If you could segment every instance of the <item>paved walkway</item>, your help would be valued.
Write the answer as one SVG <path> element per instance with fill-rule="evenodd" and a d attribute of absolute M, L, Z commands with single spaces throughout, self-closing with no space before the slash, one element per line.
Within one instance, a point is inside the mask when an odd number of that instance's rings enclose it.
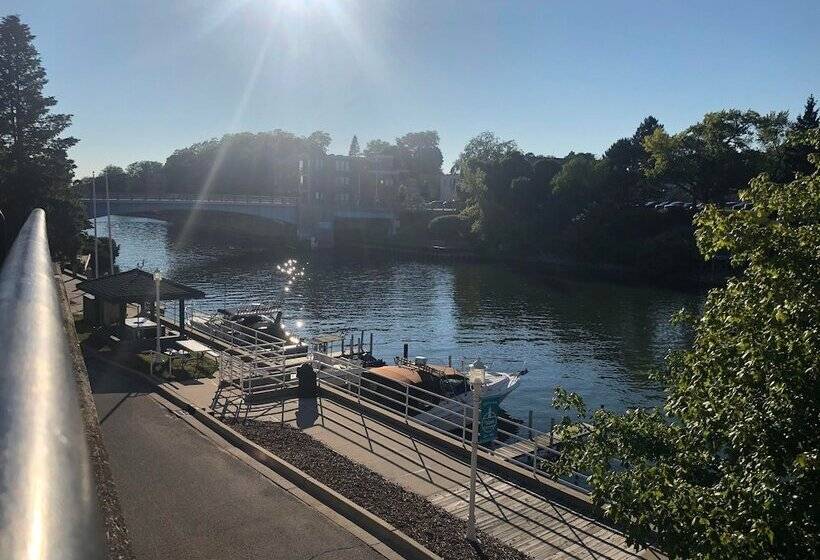
<path fill-rule="evenodd" d="M 150 389 L 116 367 L 87 356 L 87 365 L 104 438 L 136 557 L 140 560 L 177 558 L 194 559 L 268 559 L 385 560 L 371 546 L 323 514 L 304 503 L 195 429 L 187 422 L 164 407 L 149 393 Z M 370 544 L 383 547 L 369 537 Z"/>

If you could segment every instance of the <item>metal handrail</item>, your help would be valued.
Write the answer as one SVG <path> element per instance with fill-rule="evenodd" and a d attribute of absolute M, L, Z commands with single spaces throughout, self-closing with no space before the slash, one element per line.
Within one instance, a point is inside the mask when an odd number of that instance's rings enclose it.
<path fill-rule="evenodd" d="M 410 388 L 408 384 L 397 382 L 402 388 L 398 389 L 375 380 L 364 378 L 365 369 L 350 361 L 313 351 L 312 358 L 319 371 L 317 378 L 318 383 L 328 382 L 336 388 L 358 399 L 383 408 L 385 400 L 397 406 L 398 412 L 404 416 L 405 421 L 422 425 L 443 435 L 455 439 L 465 446 L 471 444 L 467 432 L 468 419 L 472 416 L 472 404 L 449 398 L 419 387 Z M 531 437 L 524 437 L 500 427 L 496 430 L 509 441 L 502 442 L 497 438 L 487 445 L 478 444 L 481 450 L 491 455 L 495 454 L 497 446 L 508 445 L 510 440 L 516 443 L 526 443 L 532 448 L 520 453 L 521 460 L 512 457 L 508 461 L 528 470 L 534 475 L 552 478 L 552 474 L 539 466 L 542 452 L 554 458 L 562 456 L 560 451 L 539 445 L 537 441 L 540 436 L 549 436 L 549 432 L 545 432 L 506 418 L 506 423 L 529 433 Z M 573 482 L 560 477 L 557 481 L 580 492 L 588 492 L 587 488 L 577 485 L 578 481 L 587 483 L 587 476 L 577 472 L 572 475 Z M 445 411 L 460 417 L 460 421 L 449 420 L 440 414 Z M 410 404 L 411 399 L 418 402 L 421 397 L 426 408 L 420 408 Z M 427 415 L 445 428 L 423 419 L 422 415 Z M 449 408 L 440 403 L 449 404 Z"/>
<path fill-rule="evenodd" d="M 103 533 L 97 505 L 96 489 L 82 422 L 69 347 L 57 294 L 48 244 L 44 211 L 36 208 L 22 227 L 0 272 L 0 425 L 0 558 L 33 558 L 96 559 L 106 556 Z"/>

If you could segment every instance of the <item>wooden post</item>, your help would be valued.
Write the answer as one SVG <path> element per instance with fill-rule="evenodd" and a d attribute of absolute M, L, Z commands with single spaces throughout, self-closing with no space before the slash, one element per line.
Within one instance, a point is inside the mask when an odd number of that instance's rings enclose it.
<path fill-rule="evenodd" d="M 373 353 L 373 333 L 371 332 L 369 336 L 369 351 L 372 356 Z"/>
<path fill-rule="evenodd" d="M 409 347 L 407 343 L 406 342 L 403 346 L 403 358 L 406 360 L 408 357 L 409 351 Z"/>
<path fill-rule="evenodd" d="M 528 416 L 528 417 L 529 438 L 533 440 L 533 434 L 532 430 L 533 422 L 533 411 L 529 409 Z"/>
<path fill-rule="evenodd" d="M 448 355 L 448 367 L 452 368 L 452 356 L 450 355 Z"/>
<path fill-rule="evenodd" d="M 355 334 L 351 333 L 350 346 L 350 354 L 352 355 L 354 351 L 355 345 L 354 335 Z"/>
<path fill-rule="evenodd" d="M 361 354 L 363 351 L 363 343 L 365 331 L 363 330 L 362 329 L 359 341 L 359 353 Z"/>
<path fill-rule="evenodd" d="M 179 321 L 180 333 L 184 335 L 186 331 L 185 320 L 185 300 L 180 298 L 179 303 Z"/>

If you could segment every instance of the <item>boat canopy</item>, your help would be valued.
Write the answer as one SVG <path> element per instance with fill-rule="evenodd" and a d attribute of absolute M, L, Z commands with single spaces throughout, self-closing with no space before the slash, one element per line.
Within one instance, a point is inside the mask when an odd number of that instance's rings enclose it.
<path fill-rule="evenodd" d="M 368 370 L 374 374 L 389 380 L 403 383 L 409 385 L 422 385 L 422 379 L 418 372 L 410 368 L 394 365 L 389 365 L 372 368 Z"/>

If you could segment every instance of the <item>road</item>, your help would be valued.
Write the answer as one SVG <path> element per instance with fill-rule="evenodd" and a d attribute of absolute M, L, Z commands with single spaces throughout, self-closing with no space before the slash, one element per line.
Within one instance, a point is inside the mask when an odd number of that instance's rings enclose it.
<path fill-rule="evenodd" d="M 104 440 L 137 560 L 170 559 L 320 559 L 385 560 L 383 556 L 329 518 L 290 494 L 172 412 L 150 394 L 150 388 L 118 367 L 87 355 L 86 360 Z"/>

